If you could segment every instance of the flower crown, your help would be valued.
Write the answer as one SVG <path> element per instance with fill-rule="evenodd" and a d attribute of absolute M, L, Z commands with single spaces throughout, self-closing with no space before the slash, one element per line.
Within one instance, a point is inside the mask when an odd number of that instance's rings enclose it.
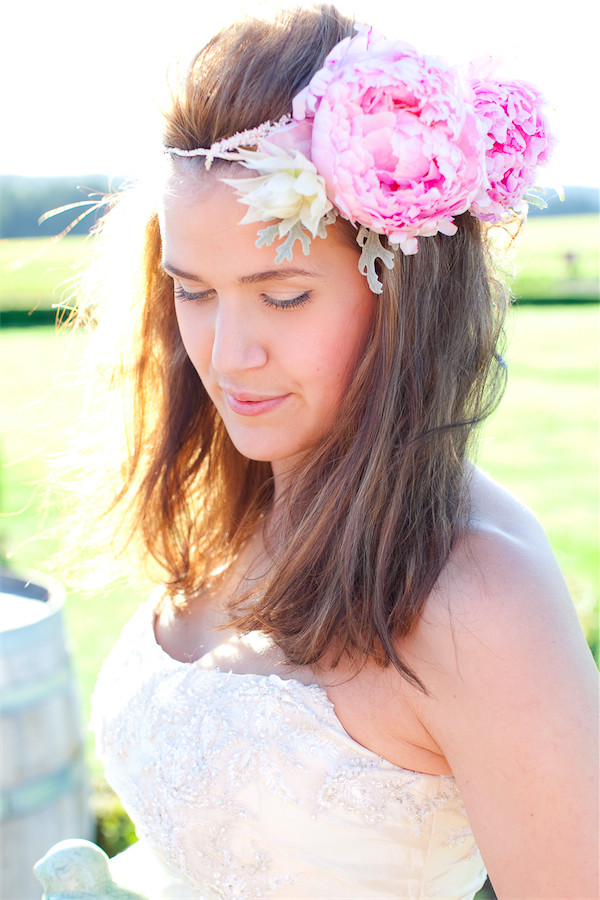
<path fill-rule="evenodd" d="M 394 254 L 382 246 L 379 235 L 386 235 L 391 246 L 407 255 L 418 252 L 418 237 L 457 233 L 454 217 L 468 211 L 477 218 L 494 224 L 507 218 L 510 210 L 521 212 L 527 191 L 534 185 L 537 167 L 548 162 L 551 146 L 539 93 L 522 81 L 503 82 L 471 73 L 467 79 L 437 59 L 418 54 L 410 44 L 389 40 L 368 26 L 356 26 L 357 35 L 337 43 L 306 87 L 293 99 L 292 114 L 214 143 L 211 147 L 188 150 L 168 148 L 167 153 L 182 157 L 203 156 L 208 169 L 215 158 L 236 161 L 259 174 L 254 177 L 222 180 L 235 188 L 240 201 L 249 207 L 241 223 L 280 221 L 258 231 L 257 247 L 285 238 L 278 248 L 276 262 L 291 258 L 296 239 L 308 255 L 311 238 L 326 236 L 326 227 L 340 215 L 358 227 L 357 241 L 362 250 L 358 266 L 375 294 L 383 290 L 376 271 L 376 260 L 392 269 Z M 539 198 L 527 196 L 530 201 L 540 204 Z"/>

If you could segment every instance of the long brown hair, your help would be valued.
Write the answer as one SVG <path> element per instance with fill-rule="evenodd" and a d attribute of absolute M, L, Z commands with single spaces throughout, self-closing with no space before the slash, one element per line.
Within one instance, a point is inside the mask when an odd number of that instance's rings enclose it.
<path fill-rule="evenodd" d="M 269 572 L 248 601 L 231 608 L 231 618 L 241 630 L 260 629 L 272 636 L 292 664 L 315 666 L 327 651 L 392 663 L 409 678 L 418 681 L 398 655 L 396 640 L 413 628 L 457 538 L 468 525 L 468 490 L 464 464 L 469 437 L 495 404 L 504 384 L 504 370 L 497 350 L 505 304 L 504 293 L 491 275 L 484 226 L 467 213 L 457 218 L 458 234 L 420 239 L 419 253 L 408 258 L 398 251 L 393 270 L 381 272 L 384 287 L 363 357 L 359 360 L 334 428 L 303 462 L 286 493 Z M 218 567 L 230 563 L 273 502 L 270 464 L 244 459 L 233 446 L 182 345 L 173 310 L 172 283 L 160 266 L 161 238 L 155 213 L 147 219 L 138 287 L 134 291 L 135 318 L 126 350 L 111 379 L 130 396 L 125 460 L 112 506 L 125 533 L 141 535 L 144 551 L 160 564 L 173 605 L 184 606 Z M 331 7 L 282 13 L 274 21 L 245 20 L 220 33 L 197 55 L 183 79 L 172 88 L 172 102 L 165 115 L 164 144 L 190 150 L 291 112 L 291 99 L 310 79 L 333 46 L 353 31 L 353 24 Z"/>

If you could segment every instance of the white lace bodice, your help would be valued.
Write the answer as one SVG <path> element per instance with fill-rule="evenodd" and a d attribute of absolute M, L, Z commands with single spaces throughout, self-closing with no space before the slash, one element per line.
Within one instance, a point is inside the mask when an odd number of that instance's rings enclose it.
<path fill-rule="evenodd" d="M 391 764 L 354 741 L 342 727 L 323 688 L 274 675 L 234 674 L 174 660 L 155 642 L 152 605 L 146 603 L 128 624 L 102 669 L 93 698 L 92 726 L 107 778 L 135 823 L 138 836 L 171 873 L 161 888 L 156 878 L 154 897 L 234 900 L 280 898 L 339 898 L 345 900 L 472 897 L 484 881 L 485 871 L 453 778 L 413 772 Z"/>

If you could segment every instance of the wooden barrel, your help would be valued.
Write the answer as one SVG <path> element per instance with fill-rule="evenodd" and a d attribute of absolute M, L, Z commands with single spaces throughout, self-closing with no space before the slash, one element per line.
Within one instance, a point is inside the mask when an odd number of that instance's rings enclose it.
<path fill-rule="evenodd" d="M 89 809 L 78 701 L 65 637 L 62 614 L 64 590 L 54 582 L 37 576 L 28 581 L 11 573 L 0 573 L 0 896 L 5 900 L 40 900 L 40 886 L 32 872 L 32 866 L 55 842 L 69 838 L 88 838 L 92 836 L 92 819 Z"/>

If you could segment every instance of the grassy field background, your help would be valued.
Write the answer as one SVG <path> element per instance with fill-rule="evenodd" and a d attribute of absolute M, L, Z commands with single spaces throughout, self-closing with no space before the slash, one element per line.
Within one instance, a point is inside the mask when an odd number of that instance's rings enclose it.
<path fill-rule="evenodd" d="M 580 215 L 530 217 L 518 239 L 514 263 L 515 277 L 513 287 L 516 299 L 553 301 L 560 300 L 598 300 L 600 296 L 599 263 L 599 219 L 597 214 L 589 213 Z"/>
<path fill-rule="evenodd" d="M 0 239 L 0 274 L 1 278 L 0 313 L 12 310 L 20 310 L 28 313 L 41 309 L 50 309 L 69 293 L 74 277 L 84 269 L 91 256 L 91 243 L 86 237 L 69 235 L 59 240 L 48 238 Z"/>
<path fill-rule="evenodd" d="M 599 545 L 598 518 L 599 306 L 595 304 L 547 305 L 534 303 L 513 309 L 509 317 L 509 382 L 504 400 L 482 433 L 478 446 L 478 463 L 522 498 L 538 516 L 547 531 L 572 594 L 589 643 L 597 651 Z M 67 449 L 69 432 L 78 427 L 83 392 L 75 374 L 89 338 L 46 327 L 4 328 L 0 334 L 0 412 L 2 423 L 0 450 L 1 533 L 0 551 L 13 567 L 48 571 L 61 578 L 53 563 L 62 538 L 48 474 Z M 518 279 L 514 294 L 531 299 L 556 301 L 571 282 L 583 279 L 588 288 L 569 288 L 576 299 L 598 297 L 597 216 L 557 217 L 553 231 L 543 219 L 531 220 L 517 257 Z M 100 666 L 121 628 L 146 593 L 146 587 L 122 585 L 111 590 L 70 590 L 65 613 L 80 691 L 83 720 L 87 722 L 91 692 Z M 1 243 L 2 310 L 48 308 L 59 301 L 66 287 L 59 287 L 87 257 L 90 246 L 81 238 L 70 238 L 53 245 L 34 239 Z M 102 799 L 104 789 L 89 735 L 86 753 Z M 115 849 L 130 838 L 117 814 Z M 578 256 L 573 260 L 570 239 L 577 236 Z M 27 262 L 14 268 L 16 260 Z"/>

